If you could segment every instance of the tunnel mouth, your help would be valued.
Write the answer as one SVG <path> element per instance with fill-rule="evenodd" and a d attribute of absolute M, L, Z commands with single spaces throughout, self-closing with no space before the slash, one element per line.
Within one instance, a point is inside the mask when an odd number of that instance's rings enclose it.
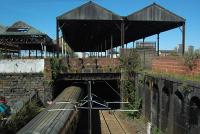
<path fill-rule="evenodd" d="M 94 101 L 98 101 L 99 103 L 103 103 L 105 104 L 107 102 L 111 102 L 109 103 L 108 103 L 108 107 L 112 109 L 118 109 L 120 108 L 120 104 L 118 103 L 111 103 L 113 102 L 119 102 L 121 101 L 119 81 L 117 80 L 94 80 L 92 81 L 91 82 L 91 90 L 93 97 Z M 59 80 L 54 83 L 53 96 L 53 98 L 55 98 L 66 88 L 70 86 L 77 86 L 83 89 L 84 91 L 84 96 L 87 96 L 88 88 L 88 82 L 84 80 L 84 81 L 67 80 Z M 101 107 L 97 104 L 93 103 L 94 107 Z"/>
<path fill-rule="evenodd" d="M 58 80 L 54 82 L 53 90 L 52 95 L 54 100 L 65 88 L 72 86 L 76 86 L 79 87 L 83 90 L 83 94 L 86 95 L 87 84 L 86 86 L 85 82 L 81 81 L 69 80 L 71 81 L 67 80 Z"/>
<path fill-rule="evenodd" d="M 97 80 L 99 81 L 94 81 L 92 87 L 92 94 L 93 94 L 99 97 L 102 101 L 109 102 L 108 105 L 109 108 L 114 109 L 118 109 L 120 108 L 120 104 L 118 103 L 112 103 L 115 102 L 120 102 L 121 100 L 120 90 L 119 86 L 119 82 L 116 80 Z"/>

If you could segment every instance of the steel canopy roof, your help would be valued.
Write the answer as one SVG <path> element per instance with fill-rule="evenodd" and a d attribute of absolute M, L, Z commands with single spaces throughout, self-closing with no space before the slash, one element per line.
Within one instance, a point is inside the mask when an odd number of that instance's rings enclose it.
<path fill-rule="evenodd" d="M 121 16 L 114 13 L 100 6 L 93 2 L 89 2 L 85 4 L 66 13 L 62 15 L 57 17 L 57 22 L 62 32 L 64 39 L 74 51 L 82 51 L 80 52 L 89 51 L 96 51 L 110 49 L 111 47 L 111 34 L 113 38 L 113 47 L 120 46 L 121 44 L 121 24 L 124 24 L 124 28 L 125 30 L 124 34 L 125 38 L 124 39 L 124 43 L 127 43 L 133 41 L 166 31 L 174 28 L 179 27 L 185 24 L 185 19 L 179 16 L 156 4 L 155 3 L 127 16 Z"/>
<path fill-rule="evenodd" d="M 58 20 L 122 20 L 122 17 L 105 8 L 102 7 L 93 2 L 91 2 L 91 1 L 87 3 L 66 13 L 65 13 L 62 15 L 57 17 Z"/>

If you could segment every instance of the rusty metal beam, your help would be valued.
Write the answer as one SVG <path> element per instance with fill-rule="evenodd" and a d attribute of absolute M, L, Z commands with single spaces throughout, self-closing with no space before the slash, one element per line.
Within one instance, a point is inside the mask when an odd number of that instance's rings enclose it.
<path fill-rule="evenodd" d="M 125 35 L 124 27 L 125 23 L 124 25 L 124 21 L 122 21 L 121 24 L 121 48 L 124 48 L 124 35 L 125 37 L 124 33 Z"/>
<path fill-rule="evenodd" d="M 56 49 L 57 55 L 57 59 L 59 56 L 59 27 L 58 20 L 56 20 L 56 39 L 57 45 Z"/>
<path fill-rule="evenodd" d="M 111 58 L 113 58 L 113 35 L 111 35 Z"/>
<path fill-rule="evenodd" d="M 159 56 L 159 49 L 160 41 L 159 32 L 157 35 L 157 56 Z"/>
<path fill-rule="evenodd" d="M 185 23 L 184 21 L 182 28 L 182 55 L 184 55 L 185 51 Z"/>

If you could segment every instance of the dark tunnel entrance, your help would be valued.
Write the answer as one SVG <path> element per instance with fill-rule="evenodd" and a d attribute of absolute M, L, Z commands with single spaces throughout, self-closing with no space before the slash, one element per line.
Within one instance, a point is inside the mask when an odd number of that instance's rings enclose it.
<path fill-rule="evenodd" d="M 116 80 L 93 80 L 95 81 L 91 81 L 91 88 L 92 94 L 97 95 L 103 103 L 103 101 L 108 102 L 119 102 L 121 100 L 120 93 L 120 81 Z M 54 83 L 53 93 L 52 91 L 53 97 L 54 99 L 66 88 L 70 86 L 77 86 L 81 87 L 84 91 L 85 95 L 87 95 L 87 92 L 88 82 L 84 80 L 78 81 L 72 80 L 68 81 L 64 80 L 59 80 Z M 116 109 L 116 108 L 120 108 L 120 104 L 109 104 L 109 107 Z"/>
<path fill-rule="evenodd" d="M 105 81 L 94 81 L 92 85 L 92 93 L 96 95 L 102 99 L 103 100 L 107 102 L 119 102 L 121 99 L 120 94 L 120 86 L 119 81 L 115 80 L 109 80 Z M 119 103 L 117 104 L 109 104 L 109 107 L 114 108 L 120 108 L 120 104 Z"/>
<path fill-rule="evenodd" d="M 95 81 L 91 81 L 91 89 L 92 93 L 100 98 L 101 98 L 102 102 L 104 101 L 107 102 L 118 102 L 121 100 L 120 97 L 120 81 L 118 80 L 105 80 L 107 81 L 101 80 L 97 80 Z M 85 95 L 86 96 L 87 94 L 88 82 L 84 80 L 82 81 L 74 81 L 58 80 L 60 81 L 56 81 L 54 85 L 53 94 L 54 98 L 58 95 L 66 88 L 70 86 L 78 86 L 84 89 Z M 81 134 L 79 133 L 86 134 L 88 133 L 87 127 L 88 129 L 88 111 L 85 109 L 84 109 L 80 111 L 80 113 L 79 122 L 78 122 L 76 130 L 76 134 Z M 99 110 L 92 110 L 92 130 L 93 130 L 97 133 L 101 133 L 100 120 Z M 120 104 L 109 104 L 109 107 L 113 109 L 118 109 L 120 108 Z M 93 105 L 96 107 L 99 107 L 95 105 Z"/>

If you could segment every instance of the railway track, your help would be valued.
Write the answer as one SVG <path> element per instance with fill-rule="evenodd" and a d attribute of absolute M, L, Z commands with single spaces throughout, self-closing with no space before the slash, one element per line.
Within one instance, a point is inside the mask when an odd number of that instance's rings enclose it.
<path fill-rule="evenodd" d="M 126 130 L 126 129 L 115 114 L 116 113 L 109 113 L 109 111 L 103 111 L 101 110 L 99 111 L 101 124 L 100 123 L 101 127 L 101 133 L 104 134 L 132 134 Z"/>

